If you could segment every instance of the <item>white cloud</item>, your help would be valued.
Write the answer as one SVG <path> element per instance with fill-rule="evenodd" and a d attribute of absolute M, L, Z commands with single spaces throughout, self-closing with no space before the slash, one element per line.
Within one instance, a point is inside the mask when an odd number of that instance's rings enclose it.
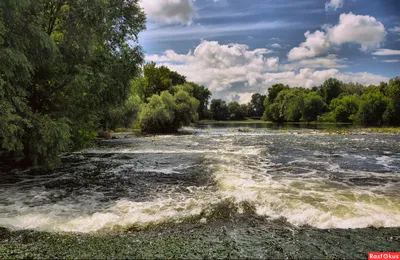
<path fill-rule="evenodd" d="M 385 77 L 364 72 L 362 73 L 343 73 L 336 69 L 319 70 L 315 70 L 310 68 L 304 68 L 297 73 L 293 71 L 290 71 L 278 73 L 268 73 L 264 74 L 264 86 L 270 86 L 274 84 L 279 83 L 287 84 L 293 87 L 298 86 L 309 88 L 320 85 L 326 80 L 333 77 L 345 82 L 356 82 L 367 85 L 374 84 L 378 84 L 383 81 L 387 81 L 390 79 Z"/>
<path fill-rule="evenodd" d="M 217 25 L 209 25 L 193 24 L 190 26 L 181 26 L 159 27 L 142 32 L 142 41 L 144 37 L 152 41 L 156 41 L 160 42 L 165 41 L 178 41 L 191 39 L 196 40 L 203 38 L 210 37 L 219 37 L 227 35 L 231 36 L 234 35 L 241 35 L 245 34 L 247 36 L 250 30 L 251 31 L 272 29 L 283 28 L 293 28 L 300 25 L 298 23 L 281 21 L 273 21 L 269 22 L 261 22 L 244 24 L 242 23 L 225 24 Z"/>
<path fill-rule="evenodd" d="M 313 34 L 308 31 L 305 33 L 306 41 L 302 43 L 297 47 L 293 48 L 288 54 L 288 58 L 292 61 L 316 57 L 328 53 L 332 48 L 341 46 L 342 44 L 349 43 L 361 44 L 361 50 L 366 52 L 380 47 L 386 37 L 386 33 L 384 25 L 371 16 L 354 15 L 353 13 L 340 15 L 339 23 L 335 26 L 331 27 L 323 25 L 324 31 L 317 30 Z"/>
<path fill-rule="evenodd" d="M 372 50 L 380 47 L 386 37 L 386 33 L 384 25 L 371 16 L 356 15 L 352 13 L 347 14 L 340 14 L 339 24 L 332 28 L 328 29 L 329 38 L 331 42 L 337 45 L 341 45 L 345 43 L 356 43 L 361 44 L 361 50 L 364 51 Z"/>
<path fill-rule="evenodd" d="M 384 60 L 381 62 L 390 63 L 396 63 L 400 62 L 400 60 Z"/>
<path fill-rule="evenodd" d="M 228 100 L 230 101 L 234 101 L 237 102 L 241 104 L 246 104 L 250 102 L 254 93 L 250 92 L 246 92 L 242 93 L 238 92 L 233 92 L 228 96 Z"/>
<path fill-rule="evenodd" d="M 333 54 L 331 54 L 325 57 L 320 57 L 309 59 L 305 59 L 298 61 L 293 62 L 289 64 L 281 66 L 286 70 L 296 70 L 300 68 L 343 68 L 347 67 L 346 63 L 348 59 L 341 59 L 337 58 L 337 55 Z"/>
<path fill-rule="evenodd" d="M 218 91 L 230 88 L 233 83 L 244 81 L 250 86 L 258 84 L 260 74 L 266 71 L 276 71 L 279 67 L 279 58 L 275 57 L 267 58 L 264 56 L 273 52 L 265 48 L 250 50 L 247 45 L 237 44 L 220 45 L 217 41 L 203 41 L 194 51 L 184 55 L 178 54 L 171 50 L 165 52 L 163 56 L 155 55 L 146 56 L 146 60 L 160 62 L 166 64 L 172 69 L 177 71 L 188 77 L 188 79 L 197 83 L 208 85 L 212 91 Z"/>
<path fill-rule="evenodd" d="M 331 48 L 331 44 L 329 41 L 327 35 L 323 32 L 318 30 L 311 34 L 309 30 L 304 34 L 306 38 L 305 42 L 301 43 L 299 47 L 296 47 L 291 50 L 288 55 L 289 60 L 293 61 L 294 60 L 298 60 L 306 58 L 311 58 L 323 54 L 327 53 Z"/>
<path fill-rule="evenodd" d="M 282 40 L 278 37 L 273 37 L 269 40 L 276 41 L 280 41 Z"/>
<path fill-rule="evenodd" d="M 334 10 L 335 11 L 340 8 L 342 8 L 344 4 L 344 0 L 331 0 L 327 2 L 326 1 L 325 8 L 326 12 Z"/>
<path fill-rule="evenodd" d="M 396 55 L 400 55 L 400 50 L 383 49 L 378 49 L 376 52 L 372 53 L 373 55 L 384 56 Z"/>
<path fill-rule="evenodd" d="M 192 22 L 192 18 L 196 15 L 196 11 L 193 5 L 192 0 L 142 0 L 141 5 L 148 17 L 162 23 L 174 23 L 178 22 L 179 23 L 188 24 Z"/>
<path fill-rule="evenodd" d="M 283 47 L 281 45 L 277 43 L 274 43 L 269 46 L 272 48 L 279 49 Z"/>
<path fill-rule="evenodd" d="M 382 81 L 388 81 L 388 78 L 368 73 L 343 73 L 335 68 L 345 67 L 346 59 L 340 59 L 335 55 L 329 55 L 323 58 L 317 58 L 298 61 L 291 64 L 283 65 L 279 65 L 279 57 L 265 57 L 272 52 L 267 49 L 258 49 L 250 50 L 248 46 L 240 44 L 234 44 L 222 45 L 217 42 L 202 41 L 193 52 L 191 51 L 187 54 L 178 54 L 171 50 L 167 51 L 162 55 L 152 55 L 145 57 L 149 61 L 155 61 L 167 66 L 176 71 L 184 75 L 191 81 L 206 85 L 217 96 L 225 99 L 236 100 L 242 103 L 247 101 L 252 92 L 266 93 L 267 88 L 277 83 L 289 84 L 291 86 L 313 87 L 321 84 L 330 77 L 334 77 L 345 82 L 358 82 L 362 84 L 378 84 Z M 317 70 L 317 68 L 330 68 L 328 69 Z"/>
<path fill-rule="evenodd" d="M 400 26 L 396 26 L 394 27 L 388 30 L 394 33 L 400 34 Z"/>

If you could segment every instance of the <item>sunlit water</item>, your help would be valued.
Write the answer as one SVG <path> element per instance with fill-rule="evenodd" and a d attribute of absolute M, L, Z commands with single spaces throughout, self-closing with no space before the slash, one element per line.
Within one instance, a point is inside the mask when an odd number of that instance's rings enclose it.
<path fill-rule="evenodd" d="M 207 222 L 207 212 L 226 199 L 233 201 L 239 206 L 246 202 L 254 207 L 258 215 L 274 219 L 283 217 L 290 223 L 297 226 L 308 225 L 319 228 L 400 227 L 400 136 L 387 134 L 353 135 L 330 135 L 309 131 L 282 133 L 275 130 L 256 128 L 248 133 L 240 133 L 236 127 L 203 129 L 186 129 L 189 135 L 171 135 L 139 138 L 132 136 L 115 140 L 102 141 L 99 147 L 65 155 L 63 167 L 51 173 L 38 172 L 26 170 L 0 174 L 0 226 L 21 229 L 31 229 L 74 232 L 106 232 L 168 221 L 179 222 L 193 216 L 198 216 L 203 212 L 201 222 Z"/>

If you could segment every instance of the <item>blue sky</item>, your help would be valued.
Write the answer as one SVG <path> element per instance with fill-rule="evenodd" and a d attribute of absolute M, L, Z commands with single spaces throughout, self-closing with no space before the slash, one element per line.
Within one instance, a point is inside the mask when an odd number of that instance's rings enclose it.
<path fill-rule="evenodd" d="M 311 87 L 320 84 L 329 77 L 335 77 L 347 82 L 351 81 L 366 84 L 375 84 L 400 75 L 400 0 L 233 0 L 143 0 L 142 5 L 148 17 L 147 30 L 140 34 L 140 43 L 145 51 L 147 60 L 166 65 L 184 75 L 190 80 L 208 87 L 216 98 L 223 98 L 229 101 L 236 100 L 242 103 L 247 102 L 254 92 L 266 93 L 270 85 L 281 82 L 293 86 Z"/>

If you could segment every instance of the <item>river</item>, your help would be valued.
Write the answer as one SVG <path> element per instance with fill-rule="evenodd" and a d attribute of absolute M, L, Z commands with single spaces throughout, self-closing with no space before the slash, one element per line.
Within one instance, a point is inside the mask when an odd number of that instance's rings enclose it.
<path fill-rule="evenodd" d="M 252 209 L 257 216 L 273 219 L 284 219 L 291 225 L 297 227 L 308 226 L 319 229 L 351 229 L 371 227 L 400 227 L 400 136 L 395 134 L 333 135 L 302 128 L 286 131 L 251 125 L 245 129 L 241 126 L 204 126 L 200 128 L 185 128 L 180 135 L 137 137 L 128 133 L 119 134 L 117 139 L 100 141 L 98 146 L 63 156 L 63 166 L 49 173 L 36 170 L 14 170 L 3 174 L 0 186 L 0 225 L 12 230 L 31 229 L 42 231 L 54 231 L 88 233 L 99 233 L 116 232 L 169 222 L 178 223 L 195 218 L 204 225 L 214 217 L 215 210 L 228 203 L 233 205 L 229 214 L 240 214 Z"/>

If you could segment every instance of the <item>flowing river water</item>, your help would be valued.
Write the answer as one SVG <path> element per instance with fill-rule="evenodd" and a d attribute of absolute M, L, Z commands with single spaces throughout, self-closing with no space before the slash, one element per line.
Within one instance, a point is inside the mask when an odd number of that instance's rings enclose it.
<path fill-rule="evenodd" d="M 233 214 L 241 214 L 251 208 L 257 216 L 273 219 L 284 219 L 293 226 L 308 226 L 320 229 L 352 229 L 370 227 L 400 227 L 400 136 L 391 134 L 345 135 L 331 135 L 312 130 L 284 131 L 254 127 L 241 132 L 239 126 L 221 127 L 214 126 L 207 128 L 186 128 L 185 134 L 142 137 L 121 133 L 118 139 L 100 141 L 99 145 L 93 148 L 65 155 L 63 159 L 63 167 L 49 173 L 31 170 L 3 172 L 0 187 L 0 225 L 12 230 L 31 229 L 42 231 L 54 231 L 86 233 L 104 233 L 121 231 L 169 222 L 178 223 L 196 217 L 200 223 L 206 224 L 211 218 L 216 209 L 229 202 L 232 206 L 223 210 L 234 210 Z"/>

